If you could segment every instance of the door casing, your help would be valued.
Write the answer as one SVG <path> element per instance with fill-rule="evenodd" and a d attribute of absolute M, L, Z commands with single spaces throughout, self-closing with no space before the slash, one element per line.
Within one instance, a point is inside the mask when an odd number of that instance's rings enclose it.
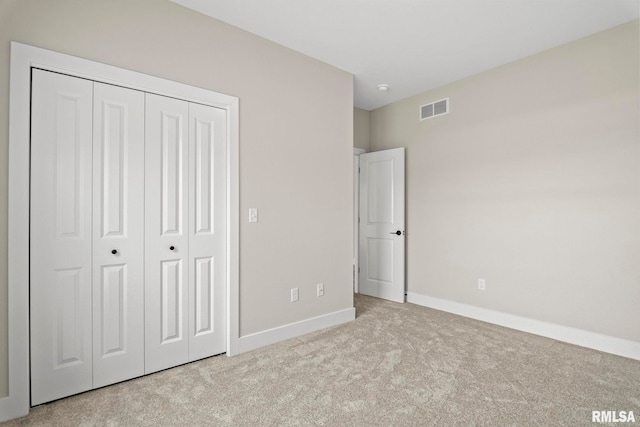
<path fill-rule="evenodd" d="M 367 151 L 361 148 L 354 148 L 354 169 L 353 173 L 354 177 L 354 192 L 353 215 L 354 232 L 353 241 L 353 270 L 354 290 L 355 294 L 359 292 L 359 216 L 360 209 L 359 206 L 359 156 Z"/>
<path fill-rule="evenodd" d="M 27 415 L 30 407 L 29 352 L 29 308 L 29 199 L 31 68 L 37 68 L 172 97 L 178 98 L 227 110 L 227 233 L 226 240 L 227 262 L 227 356 L 238 354 L 239 332 L 239 126 L 239 99 L 235 97 L 188 85 L 15 42 L 11 42 L 9 149 L 8 221 L 8 322 L 9 396 L 0 399 L 0 421 Z"/>

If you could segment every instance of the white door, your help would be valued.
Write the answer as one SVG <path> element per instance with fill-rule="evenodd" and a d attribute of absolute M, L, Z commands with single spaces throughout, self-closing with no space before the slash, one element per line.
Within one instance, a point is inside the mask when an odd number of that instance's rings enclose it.
<path fill-rule="evenodd" d="M 359 258 L 360 264 L 359 287 L 360 293 L 399 302 L 405 302 L 405 152 L 403 148 L 360 154 L 360 223 Z"/>
<path fill-rule="evenodd" d="M 144 153 L 144 92 L 94 82 L 93 172 L 93 387 L 97 388 L 144 374 Z"/>
<path fill-rule="evenodd" d="M 154 372 L 188 362 L 188 306 L 189 234 L 188 151 L 188 102 L 147 93 L 146 97 L 145 176 L 146 185 L 145 198 L 146 222 L 145 227 L 145 317 L 146 321 L 145 340 L 145 373 Z"/>
<path fill-rule="evenodd" d="M 92 204 L 92 82 L 34 69 L 32 82 L 31 191 L 30 247 L 31 401 L 33 405 L 92 389 Z"/>
<path fill-rule="evenodd" d="M 226 167 L 227 125 L 226 110 L 35 69 L 33 73 L 30 248 L 31 342 L 32 401 L 35 405 L 220 353 L 226 350 Z"/>
<path fill-rule="evenodd" d="M 189 110 L 189 287 L 189 362 L 224 352 L 226 348 L 226 255 L 226 110 L 190 103 Z"/>

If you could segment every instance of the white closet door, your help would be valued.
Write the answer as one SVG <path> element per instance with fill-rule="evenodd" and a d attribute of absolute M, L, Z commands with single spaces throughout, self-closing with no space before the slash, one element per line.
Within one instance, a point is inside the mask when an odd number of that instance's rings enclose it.
<path fill-rule="evenodd" d="M 31 403 L 35 405 L 91 389 L 92 385 L 92 320 L 91 316 L 92 238 L 91 194 L 92 188 L 92 82 L 34 69 L 32 83 L 31 194 L 30 249 Z"/>
<path fill-rule="evenodd" d="M 97 388 L 144 374 L 144 154 L 144 93 L 116 86 L 94 83 L 93 171 L 93 382 L 93 387 Z"/>
<path fill-rule="evenodd" d="M 226 348 L 226 330 L 225 326 L 226 312 L 226 246 L 226 111 L 213 107 L 189 103 L 189 196 L 190 216 L 189 239 L 189 360 L 192 361 L 224 352 Z"/>
<path fill-rule="evenodd" d="M 189 260 L 188 245 L 188 103 L 176 99 L 146 94 L 145 175 L 145 318 L 145 374 L 188 362 L 188 264 Z"/>

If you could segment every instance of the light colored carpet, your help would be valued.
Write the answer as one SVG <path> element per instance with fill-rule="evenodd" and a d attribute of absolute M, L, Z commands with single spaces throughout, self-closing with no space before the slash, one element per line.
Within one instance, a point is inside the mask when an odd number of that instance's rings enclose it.
<path fill-rule="evenodd" d="M 356 295 L 357 319 L 351 323 L 311 334 L 231 358 L 219 356 L 33 408 L 29 416 L 2 424 L 2 426 L 156 426 L 160 425 L 267 426 L 322 425 L 329 426 L 592 426 L 591 410 L 633 411 L 640 418 L 640 362 L 587 349 L 410 304 L 399 304 Z"/>

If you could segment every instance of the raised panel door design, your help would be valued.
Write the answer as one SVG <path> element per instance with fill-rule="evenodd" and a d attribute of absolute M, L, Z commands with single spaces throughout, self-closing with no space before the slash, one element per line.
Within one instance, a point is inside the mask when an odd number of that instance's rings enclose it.
<path fill-rule="evenodd" d="M 214 289 L 214 268 L 213 257 L 194 258 L 195 266 L 194 288 L 195 296 L 195 310 L 193 314 L 195 319 L 194 338 L 214 331 L 213 305 Z"/>
<path fill-rule="evenodd" d="M 115 356 L 124 352 L 127 350 L 126 339 L 127 331 L 126 325 L 127 321 L 126 308 L 128 301 L 126 301 L 126 294 L 128 285 L 126 265 L 110 265 L 102 268 L 100 292 L 101 309 L 102 313 L 99 324 L 101 340 L 99 339 L 98 356 L 102 358 L 106 357 Z"/>
<path fill-rule="evenodd" d="M 53 349 L 54 369 L 62 369 L 68 366 L 84 363 L 90 355 L 86 351 L 86 336 L 83 332 L 83 326 L 82 322 L 83 310 L 82 286 L 86 281 L 86 272 L 81 268 L 73 268 L 69 269 L 58 269 L 55 273 L 55 284 L 53 306 L 54 317 L 51 324 L 53 339 Z"/>
<path fill-rule="evenodd" d="M 162 270 L 161 281 L 161 344 L 166 344 L 175 341 L 180 341 L 183 337 L 183 330 L 182 326 L 183 314 L 182 304 L 183 294 L 183 280 L 181 260 L 161 261 Z"/>
<path fill-rule="evenodd" d="M 387 224 L 392 225 L 394 221 L 393 215 L 394 211 L 394 169 L 394 163 L 393 159 L 384 159 L 376 161 L 370 161 L 368 165 L 368 209 L 365 211 L 368 215 L 368 223 L 373 224 Z"/>
<path fill-rule="evenodd" d="M 142 375 L 144 371 L 144 157 L 144 93 L 137 91 L 96 82 L 94 86 L 93 167 L 93 216 L 94 220 L 93 249 L 93 324 L 94 388 Z"/>
<path fill-rule="evenodd" d="M 92 82 L 34 69 L 32 84 L 31 171 L 30 274 L 31 380 L 32 404 L 38 404 L 91 389 L 92 381 L 91 280 L 92 274 L 91 251 L 91 176 Z"/>
<path fill-rule="evenodd" d="M 214 172 L 215 168 L 214 159 L 214 139 L 215 123 L 213 120 L 209 121 L 205 121 L 197 117 L 192 118 L 194 126 L 195 151 L 194 155 L 195 159 L 194 183 L 195 205 L 195 217 L 194 225 L 196 234 L 213 234 L 214 220 Z"/>
<path fill-rule="evenodd" d="M 193 103 L 189 107 L 189 215 L 192 226 L 189 235 L 189 360 L 195 360 L 224 352 L 226 347 L 225 317 L 226 285 L 225 229 L 226 217 L 226 139 L 227 127 L 225 110 Z"/>
<path fill-rule="evenodd" d="M 102 236 L 126 236 L 126 216 L 127 206 L 126 194 L 128 189 L 125 185 L 127 178 L 126 164 L 129 162 L 127 149 L 128 141 L 127 105 L 108 100 L 102 100 L 101 106 L 102 123 L 98 147 L 101 158 L 102 175 L 101 202 L 101 216 L 100 220 L 102 231 Z"/>
<path fill-rule="evenodd" d="M 87 238 L 82 235 L 84 229 L 82 222 L 86 220 L 84 208 L 83 187 L 88 184 L 82 180 L 86 165 L 82 162 L 83 154 L 87 149 L 86 142 L 77 136 L 83 115 L 79 110 L 82 106 L 82 99 L 74 94 L 59 92 L 56 98 L 54 135 L 52 148 L 54 153 L 54 186 L 56 227 L 58 238 Z"/>
<path fill-rule="evenodd" d="M 393 238 L 370 238 L 368 240 L 367 250 L 368 260 L 366 273 L 368 280 L 377 282 L 383 284 L 392 284 L 394 275 L 394 267 L 393 258 L 394 243 Z"/>
<path fill-rule="evenodd" d="M 189 192 L 187 172 L 189 168 L 188 135 L 188 102 L 150 94 L 146 94 L 145 133 L 145 289 L 145 372 L 149 373 L 187 362 L 189 358 L 188 338 L 189 268 L 188 207 Z"/>
<path fill-rule="evenodd" d="M 186 145 L 183 128 L 185 119 L 183 115 L 168 113 L 162 110 L 161 115 L 161 174 L 161 207 L 162 235 L 178 235 L 182 234 L 184 195 L 184 160 Z"/>

